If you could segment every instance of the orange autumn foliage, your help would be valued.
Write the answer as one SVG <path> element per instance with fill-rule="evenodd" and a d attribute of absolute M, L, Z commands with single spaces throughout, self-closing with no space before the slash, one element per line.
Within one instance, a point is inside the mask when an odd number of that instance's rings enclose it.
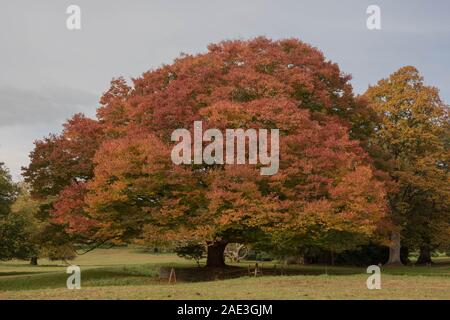
<path fill-rule="evenodd" d="M 340 235 L 355 235 L 352 246 L 372 236 L 386 213 L 384 185 L 376 178 L 369 158 L 357 140 L 367 128 L 370 111 L 354 99 L 349 76 L 342 73 L 336 64 L 326 60 L 320 51 L 295 39 L 272 41 L 262 37 L 247 41 L 227 41 L 209 46 L 207 53 L 195 55 L 182 55 L 171 64 L 146 72 L 129 86 L 123 79 L 116 79 L 102 98 L 92 130 L 73 139 L 68 132 L 37 145 L 29 174 L 37 189 L 60 198 L 55 202 L 53 213 L 58 221 L 67 223 L 71 231 L 77 228 L 73 214 L 93 221 L 78 224 L 81 233 L 88 224 L 97 238 L 111 238 L 123 240 L 190 239 L 211 243 L 219 241 L 251 242 L 263 237 L 273 242 L 300 239 L 325 246 L 336 243 Z M 207 128 L 280 129 L 280 171 L 274 176 L 260 176 L 257 165 L 174 165 L 170 158 L 170 151 L 174 144 L 170 141 L 171 131 L 181 128 L 192 129 L 193 122 L 200 119 Z M 80 197 L 75 200 L 73 183 L 79 183 Z M 46 186 L 54 177 L 62 182 L 56 186 Z M 38 150 L 52 147 L 38 158 Z M 339 249 L 349 247 L 347 242 Z"/>

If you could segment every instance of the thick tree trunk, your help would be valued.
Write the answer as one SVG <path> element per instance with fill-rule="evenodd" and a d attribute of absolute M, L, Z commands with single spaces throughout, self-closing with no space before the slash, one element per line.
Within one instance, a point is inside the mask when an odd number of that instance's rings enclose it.
<path fill-rule="evenodd" d="M 220 241 L 222 242 L 215 242 L 208 245 L 207 250 L 207 259 L 206 266 L 209 267 L 222 268 L 226 266 L 225 262 L 224 253 L 227 242 Z"/>
<path fill-rule="evenodd" d="M 389 259 L 387 263 L 387 265 L 403 265 L 401 261 L 400 250 L 401 252 L 401 243 L 400 232 L 394 230 L 391 234 L 391 242 L 389 250 Z"/>
<path fill-rule="evenodd" d="M 30 265 L 38 265 L 38 257 L 31 257 L 30 261 Z"/>
<path fill-rule="evenodd" d="M 429 247 L 428 246 L 424 246 L 420 248 L 420 253 L 417 261 L 416 264 L 431 264 L 432 262 L 431 255 L 431 251 Z"/>

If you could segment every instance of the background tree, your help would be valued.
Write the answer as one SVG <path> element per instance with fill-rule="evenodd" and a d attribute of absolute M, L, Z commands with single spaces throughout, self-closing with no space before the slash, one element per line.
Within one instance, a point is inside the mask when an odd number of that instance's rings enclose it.
<path fill-rule="evenodd" d="M 19 190 L 18 186 L 12 181 L 8 171 L 1 162 L 0 164 L 0 250 L 0 260 L 21 259 L 27 259 L 34 254 L 36 250 L 35 245 L 32 240 L 32 236 L 34 231 L 34 222 L 31 216 L 20 210 L 12 210 L 12 207 L 18 196 Z"/>
<path fill-rule="evenodd" d="M 11 177 L 8 170 L 4 165 L 4 163 L 0 162 L 0 216 L 5 216 L 11 212 L 11 206 L 16 199 L 18 190 L 16 185 L 12 181 Z"/>
<path fill-rule="evenodd" d="M 200 267 L 200 260 L 205 257 L 205 246 L 201 244 L 193 243 L 186 243 L 180 245 L 175 248 L 175 253 L 180 257 L 193 260 L 196 262 L 198 267 Z"/>
<path fill-rule="evenodd" d="M 399 69 L 388 78 L 379 81 L 377 85 L 369 88 L 365 95 L 372 109 L 376 112 L 379 121 L 369 140 L 378 153 L 374 155 L 376 166 L 389 174 L 392 182 L 388 193 L 391 218 L 397 229 L 392 235 L 391 253 L 389 263 L 400 263 L 400 240 L 411 246 L 421 250 L 420 262 L 431 261 L 430 251 L 448 242 L 450 180 L 449 179 L 449 127 L 448 106 L 441 101 L 437 89 L 425 85 L 417 69 L 410 66 Z"/>
<path fill-rule="evenodd" d="M 63 227 L 48 220 L 42 218 L 41 213 L 42 208 L 49 205 L 39 200 L 34 199 L 31 195 L 29 186 L 25 183 L 19 183 L 20 191 L 18 196 L 12 207 L 12 212 L 20 216 L 27 221 L 27 225 L 26 229 L 29 233 L 28 246 L 32 247 L 33 249 L 27 259 L 30 259 L 30 264 L 37 265 L 39 258 L 47 258 L 51 260 L 57 260 L 66 261 L 75 258 L 75 253 L 73 244 L 71 240 L 67 235 Z"/>

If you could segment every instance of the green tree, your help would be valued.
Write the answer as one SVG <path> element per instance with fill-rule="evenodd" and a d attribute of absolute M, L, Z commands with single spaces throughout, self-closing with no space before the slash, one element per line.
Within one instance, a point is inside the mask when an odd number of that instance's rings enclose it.
<path fill-rule="evenodd" d="M 0 260 L 8 260 L 16 258 L 21 259 L 26 259 L 35 253 L 35 247 L 32 242 L 33 226 L 34 225 L 30 219 L 31 216 L 23 215 L 21 211 L 17 212 L 11 209 L 17 198 L 19 189 L 17 185 L 13 182 L 9 173 L 2 163 L 0 163 L 0 249 Z"/>
<path fill-rule="evenodd" d="M 191 260 L 194 260 L 200 268 L 200 260 L 205 257 L 205 245 L 200 244 L 196 243 L 188 243 L 178 246 L 175 250 L 176 254 L 180 257 Z"/>
<path fill-rule="evenodd" d="M 11 208 L 12 214 L 18 217 L 22 220 L 26 222 L 26 227 L 28 238 L 23 240 L 23 245 L 29 248 L 28 256 L 21 255 L 20 259 L 30 259 L 30 264 L 37 265 L 39 258 L 47 258 L 51 260 L 60 260 L 64 261 L 73 259 L 76 255 L 70 237 L 64 232 L 64 228 L 61 225 L 53 223 L 44 216 L 42 216 L 42 210 L 49 205 L 42 200 L 35 199 L 31 196 L 29 184 L 24 183 L 19 183 L 19 193 Z"/>
<path fill-rule="evenodd" d="M 8 169 L 4 165 L 4 163 L 0 162 L 0 216 L 5 216 L 9 214 L 11 209 L 11 206 L 17 196 L 17 186 L 13 183 L 10 175 Z"/>

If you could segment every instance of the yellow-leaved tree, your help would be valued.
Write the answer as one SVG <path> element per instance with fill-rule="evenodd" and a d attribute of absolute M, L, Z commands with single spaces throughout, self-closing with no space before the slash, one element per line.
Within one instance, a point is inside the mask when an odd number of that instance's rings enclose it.
<path fill-rule="evenodd" d="M 449 107 L 440 99 L 438 89 L 424 84 L 423 78 L 415 67 L 408 66 L 401 68 L 386 79 L 380 80 L 377 85 L 369 88 L 365 95 L 371 107 L 379 117 L 369 141 L 377 167 L 388 173 L 392 182 L 388 195 L 392 221 L 396 227 L 391 236 L 391 246 L 389 264 L 401 264 L 400 255 L 401 241 L 412 249 L 420 249 L 421 253 L 418 262 L 423 263 L 431 262 L 430 252 L 434 249 L 448 247 L 450 240 L 450 209 L 449 142 L 450 138 Z"/>

